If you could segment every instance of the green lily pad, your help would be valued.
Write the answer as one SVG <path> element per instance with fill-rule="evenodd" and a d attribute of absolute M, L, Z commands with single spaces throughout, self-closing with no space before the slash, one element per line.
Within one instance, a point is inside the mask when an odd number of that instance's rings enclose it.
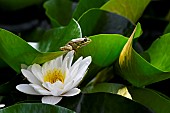
<path fill-rule="evenodd" d="M 99 72 L 97 74 L 88 84 L 89 85 L 94 85 L 100 83 L 107 82 L 112 79 L 114 78 L 114 72 L 113 74 L 114 71 L 113 66 L 109 66 L 111 67 L 107 67 L 103 69 Z"/>
<path fill-rule="evenodd" d="M 168 50 L 169 50 L 168 44 L 170 40 L 169 41 L 168 35 L 163 36 L 161 39 L 162 40 L 158 40 L 154 43 L 153 44 L 147 52 L 149 53 L 151 61 L 151 63 L 150 63 L 140 56 L 132 47 L 132 42 L 135 31 L 135 29 L 128 41 L 125 45 L 120 55 L 119 59 L 119 63 L 121 75 L 123 78 L 127 80 L 132 84 L 136 86 L 144 86 L 153 83 L 170 78 L 170 73 L 163 67 L 169 65 L 167 61 L 167 63 L 161 62 L 163 58 L 163 53 L 168 55 L 169 54 Z M 156 65 L 156 61 L 157 62 L 161 63 L 162 66 L 160 66 Z M 164 43 L 166 39 L 167 43 L 166 41 L 167 44 Z M 161 44 L 162 46 L 159 45 Z M 158 53 L 158 57 L 157 55 Z M 166 58 L 168 58 L 167 56 Z"/>
<path fill-rule="evenodd" d="M 111 83 L 101 83 L 94 85 L 90 85 L 83 88 L 82 91 L 84 93 L 90 93 L 105 92 L 115 94 L 117 94 L 118 90 L 123 87 L 125 86 L 121 84 Z"/>
<path fill-rule="evenodd" d="M 118 14 L 125 17 L 131 21 L 131 22 L 136 23 L 137 21 L 140 17 L 148 4 L 149 4 L 150 0 L 111 0 L 109 1 L 102 6 L 101 9 L 111 12 Z"/>
<path fill-rule="evenodd" d="M 133 100 L 140 103 L 141 104 L 142 104 L 147 107 L 151 109 L 156 113 L 169 113 L 170 110 L 169 105 L 170 107 L 170 102 L 169 98 L 166 98 L 155 91 L 150 89 L 144 88 L 128 87 L 128 90 L 131 95 Z M 125 86 L 121 84 L 109 83 L 99 83 L 101 84 L 97 84 L 93 86 L 88 86 L 82 89 L 82 92 L 84 93 L 88 93 L 105 92 L 115 94 L 117 93 L 120 88 L 124 87 Z M 154 103 L 153 101 L 154 99 Z"/>
<path fill-rule="evenodd" d="M 23 0 L 25 1 L 21 0 L 16 0 L 18 1 L 10 0 L 0 0 L 0 7 L 4 9 L 5 10 L 10 10 L 10 11 L 22 9 L 26 7 L 28 7 L 34 5 L 40 4 L 44 2 L 42 1 L 46 1 L 44 0 Z"/>
<path fill-rule="evenodd" d="M 87 11 L 78 19 L 78 23 L 80 24 L 82 31 L 83 36 L 89 36 L 99 34 L 121 34 L 125 36 L 129 36 L 132 31 L 133 31 L 134 25 L 127 19 L 119 15 L 112 13 L 99 9 L 94 9 L 94 8 Z"/>
<path fill-rule="evenodd" d="M 123 47 L 127 40 L 127 38 L 121 35 L 117 34 L 101 34 L 97 35 L 88 37 L 92 40 L 92 42 L 84 47 L 80 48 L 77 53 L 80 56 L 92 56 L 92 59 L 93 63 L 97 65 L 97 66 L 104 67 L 111 65 L 119 56 L 120 53 Z"/>
<path fill-rule="evenodd" d="M 79 25 L 76 20 L 72 19 L 72 20 L 69 24 L 68 26 L 64 27 L 55 28 L 51 29 L 45 33 L 43 38 L 38 44 L 38 49 L 43 52 L 55 51 L 59 51 L 61 49 L 59 48 L 63 46 L 72 39 L 77 38 L 83 37 L 82 36 L 82 34 L 81 29 Z"/>
<path fill-rule="evenodd" d="M 170 33 L 169 33 L 167 34 L 166 34 L 162 36 L 156 40 L 155 40 L 151 46 L 146 52 L 149 53 L 150 59 L 150 63 L 159 69 L 165 72 L 170 72 L 170 50 L 169 46 L 170 48 L 169 42 L 170 44 Z"/>
<path fill-rule="evenodd" d="M 77 20 L 80 18 L 83 13 L 92 8 L 99 8 L 107 2 L 109 0 L 80 0 L 78 3 L 78 4 L 73 15 L 73 19 L 74 18 Z"/>
<path fill-rule="evenodd" d="M 88 56 L 92 56 L 92 63 L 89 68 L 89 70 L 83 81 L 83 86 L 93 79 L 99 71 L 103 68 L 111 65 L 119 56 L 122 49 L 124 45 L 127 41 L 128 39 L 125 37 L 121 35 L 117 34 L 101 34 L 92 36 L 88 37 L 93 41 L 91 43 L 79 49 L 78 50 L 76 54 L 77 57 L 84 56 L 84 57 Z M 141 33 L 142 32 L 137 32 L 135 36 L 137 39 Z"/>
<path fill-rule="evenodd" d="M 81 84 L 80 87 L 83 87 L 87 85 L 88 83 L 89 85 L 89 83 L 98 73 L 103 67 L 97 66 L 97 65 L 93 63 L 93 60 L 92 61 L 92 63 L 91 63 L 87 72 L 84 78 L 83 79 Z"/>
<path fill-rule="evenodd" d="M 60 51 L 56 52 L 48 53 L 42 53 L 38 51 L 33 48 L 25 41 L 19 37 L 10 32 L 3 29 L 0 29 L 0 57 L 11 67 L 17 72 L 19 73 L 21 68 L 21 64 L 32 65 L 30 64 L 37 63 L 43 63 L 47 61 L 55 58 L 65 53 L 65 52 Z"/>
<path fill-rule="evenodd" d="M 24 103 L 20 104 L 16 104 L 12 106 L 6 107 L 8 108 L 0 109 L 0 113 L 39 113 L 37 112 L 42 113 L 76 113 L 73 111 L 69 110 L 69 109 L 58 106 L 50 105 L 46 104 L 34 103 Z"/>
<path fill-rule="evenodd" d="M 52 25 L 55 27 L 62 26 L 69 24 L 70 21 L 72 16 L 72 2 L 69 0 L 49 0 L 44 3 L 44 7 L 46 10 L 46 14 L 50 20 Z"/>
<path fill-rule="evenodd" d="M 163 34 L 170 33 L 170 22 L 166 27 Z"/>
<path fill-rule="evenodd" d="M 77 112 L 75 113 L 114 113 L 112 112 L 117 113 L 153 113 L 151 110 L 136 102 L 126 98 L 119 95 L 109 93 L 105 93 L 101 92 L 99 93 L 83 94 L 81 95 L 67 98 L 63 98 L 63 99 L 60 104 L 61 105 L 65 107 L 73 110 Z"/>
<path fill-rule="evenodd" d="M 133 99 L 138 102 L 146 106 L 151 109 L 156 113 L 169 113 L 170 111 L 170 107 L 169 109 L 170 104 L 170 100 L 162 96 L 158 93 L 153 90 L 144 88 L 135 88 L 130 87 L 128 88 L 130 93 L 131 93 Z"/>

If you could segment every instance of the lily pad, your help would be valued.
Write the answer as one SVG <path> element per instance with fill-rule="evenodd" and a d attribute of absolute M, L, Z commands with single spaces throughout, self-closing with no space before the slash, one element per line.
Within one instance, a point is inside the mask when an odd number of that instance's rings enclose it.
<path fill-rule="evenodd" d="M 170 33 L 170 22 L 166 27 L 163 34 Z"/>
<path fill-rule="evenodd" d="M 140 17 L 148 4 L 149 4 L 150 0 L 111 0 L 109 1 L 102 6 L 101 9 L 111 12 L 118 14 L 125 17 L 131 21 L 131 22 L 136 23 L 137 21 Z"/>
<path fill-rule="evenodd" d="M 133 99 L 138 102 L 146 106 L 151 109 L 156 113 L 169 113 L 170 111 L 170 107 L 169 109 L 170 104 L 170 100 L 160 95 L 160 94 L 153 90 L 145 88 L 135 88 L 130 87 L 128 88 L 130 93 L 131 93 Z M 154 103 L 153 101 L 154 99 Z"/>
<path fill-rule="evenodd" d="M 145 88 L 129 87 L 128 86 L 128 90 L 131 95 L 133 100 L 142 104 L 147 107 L 151 109 L 156 113 L 169 113 L 170 110 L 169 105 L 170 107 L 170 102 L 169 98 L 166 98 L 155 91 L 150 89 Z M 82 92 L 84 93 L 88 93 L 105 92 L 115 94 L 117 93 L 120 88 L 121 88 L 125 86 L 121 84 L 109 83 L 102 83 L 92 86 L 88 86 L 82 89 Z M 154 103 L 153 101 L 154 99 Z"/>
<path fill-rule="evenodd" d="M 77 112 L 76 113 L 111 113 L 146 113 L 153 113 L 151 110 L 136 102 L 126 98 L 119 95 L 109 93 L 105 93 L 101 92 L 100 93 L 84 94 L 75 97 L 69 98 L 64 98 L 60 104 L 61 105 L 65 107 L 73 110 Z"/>
<path fill-rule="evenodd" d="M 114 72 L 113 74 L 114 71 L 113 66 L 109 66 L 111 67 L 107 67 L 103 69 L 99 72 L 97 74 L 88 84 L 89 85 L 93 85 L 104 82 L 107 82 L 114 78 Z"/>
<path fill-rule="evenodd" d="M 55 58 L 65 53 L 61 51 L 50 53 L 42 53 L 38 51 L 33 48 L 25 41 L 19 37 L 10 32 L 3 29 L 0 29 L 0 57 L 11 67 L 17 72 L 19 73 L 21 68 L 21 64 L 32 65 L 30 64 L 37 63 L 43 63 L 47 61 Z"/>
<path fill-rule="evenodd" d="M 96 8 L 95 10 L 94 8 L 87 11 L 78 19 L 78 23 L 80 24 L 82 31 L 83 36 L 89 36 L 99 34 L 121 34 L 125 36 L 129 36 L 132 31 L 133 31 L 134 25 L 127 19 L 121 16 L 114 13 L 112 13 L 99 9 Z"/>
<path fill-rule="evenodd" d="M 23 0 L 25 1 L 21 0 L 14 1 L 12 0 L 0 0 L 0 7 L 4 9 L 5 10 L 10 10 L 10 11 L 22 9 L 26 7 L 32 6 L 33 5 L 40 4 L 44 1 L 46 0 Z"/>
<path fill-rule="evenodd" d="M 8 108 L 0 109 L 0 113 L 39 113 L 37 112 L 44 113 L 76 113 L 73 111 L 69 110 L 69 109 L 58 106 L 50 105 L 46 104 L 34 103 L 23 103 L 19 104 L 16 104 L 12 106 L 6 107 Z"/>
<path fill-rule="evenodd" d="M 97 66 L 104 67 L 111 65 L 119 56 L 120 53 L 124 45 L 127 41 L 127 38 L 121 35 L 117 34 L 100 34 L 98 35 L 91 36 L 89 37 L 92 41 L 92 42 L 84 47 L 80 48 L 77 53 L 80 56 L 92 56 L 92 59 L 93 63 L 97 65 Z"/>
<path fill-rule="evenodd" d="M 161 40 L 158 40 L 155 42 L 153 44 L 147 52 L 150 54 L 151 63 L 147 61 L 138 54 L 132 47 L 132 41 L 134 36 L 135 30 L 134 31 L 128 41 L 125 45 L 120 55 L 119 59 L 119 63 L 121 75 L 123 78 L 127 80 L 132 84 L 136 86 L 144 86 L 153 83 L 170 78 L 170 73 L 164 67 L 165 65 L 165 67 L 169 65 L 168 62 L 166 63 L 162 62 L 163 56 L 162 52 L 163 53 L 166 55 L 170 54 L 169 53 L 168 44 L 170 40 L 168 39 L 170 39 L 168 35 L 162 36 Z M 156 65 L 156 61 L 157 62 L 161 63 L 162 66 L 160 66 Z M 168 57 L 164 57 L 168 59 L 165 60 L 169 61 Z M 166 43 L 165 45 L 165 40 L 167 41 Z M 158 55 L 160 57 L 157 57 L 157 53 Z M 159 45 L 161 44 L 162 46 Z"/>
<path fill-rule="evenodd" d="M 162 36 L 156 40 L 155 40 L 151 46 L 146 52 L 149 53 L 150 59 L 150 63 L 159 69 L 165 72 L 170 72 L 170 44 L 169 46 L 170 40 L 170 33 L 169 33 L 167 34 L 166 34 Z"/>
<path fill-rule="evenodd" d="M 81 29 L 79 25 L 76 20 L 72 19 L 72 20 L 69 24 L 68 26 L 64 27 L 55 28 L 51 29 L 44 34 L 43 38 L 38 44 L 38 49 L 43 52 L 55 51 L 59 51 L 61 49 L 59 48 L 65 45 L 65 44 L 71 40 L 71 39 L 78 38 L 82 37 L 82 34 Z"/>
<path fill-rule="evenodd" d="M 72 12 L 72 2 L 69 0 L 49 0 L 44 3 L 44 7 L 46 10 L 46 14 L 50 20 L 52 25 L 55 27 L 63 26 L 69 24 L 70 20 L 71 22 Z"/>
<path fill-rule="evenodd" d="M 77 20 L 80 18 L 83 13 L 92 8 L 99 8 L 107 2 L 109 0 L 80 0 L 78 3 L 78 4 L 73 15 L 73 19 L 74 18 Z"/>
<path fill-rule="evenodd" d="M 94 85 L 90 85 L 83 88 L 82 91 L 84 93 L 90 93 L 105 92 L 115 94 L 117 94 L 118 90 L 123 87 L 125 86 L 121 84 L 111 83 L 101 83 Z"/>

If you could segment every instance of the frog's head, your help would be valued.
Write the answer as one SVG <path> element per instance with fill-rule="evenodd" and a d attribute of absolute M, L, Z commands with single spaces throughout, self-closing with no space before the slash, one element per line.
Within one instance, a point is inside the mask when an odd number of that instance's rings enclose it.
<path fill-rule="evenodd" d="M 79 38 L 73 39 L 67 44 L 74 46 L 75 46 L 75 45 L 80 47 L 83 46 L 84 46 L 90 43 L 91 41 L 91 39 L 87 37 L 82 37 L 84 38 Z"/>
<path fill-rule="evenodd" d="M 90 38 L 86 37 L 82 38 L 82 43 L 80 44 L 85 45 L 86 45 L 90 43 L 92 40 Z"/>

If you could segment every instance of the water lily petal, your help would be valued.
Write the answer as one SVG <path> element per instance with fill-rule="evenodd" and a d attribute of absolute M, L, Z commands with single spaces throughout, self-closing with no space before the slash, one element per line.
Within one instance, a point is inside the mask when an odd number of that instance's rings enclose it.
<path fill-rule="evenodd" d="M 53 88 L 51 84 L 52 83 L 46 82 L 45 81 L 42 85 L 42 86 L 50 91 L 54 89 Z"/>
<path fill-rule="evenodd" d="M 67 53 L 63 60 L 63 62 L 61 68 L 62 73 L 65 73 L 66 69 L 70 68 L 71 66 L 71 65 L 73 58 L 74 51 L 71 51 Z"/>
<path fill-rule="evenodd" d="M 70 58 L 66 57 L 65 57 L 63 61 L 63 63 L 61 67 L 61 70 L 63 74 L 65 73 L 68 68 L 67 66 L 68 60 Z"/>
<path fill-rule="evenodd" d="M 91 62 L 92 61 L 91 56 L 87 56 L 89 57 L 84 58 L 80 64 L 79 71 L 78 69 L 79 74 L 78 72 L 77 76 L 84 76 L 87 70 L 87 69 Z"/>
<path fill-rule="evenodd" d="M 31 72 L 25 69 L 21 69 L 22 74 L 26 77 L 28 81 L 34 84 L 36 84 L 40 85 L 41 83 Z"/>
<path fill-rule="evenodd" d="M 66 92 L 73 88 L 74 81 L 73 80 L 71 81 L 66 84 L 65 85 L 63 91 L 64 94 Z"/>
<path fill-rule="evenodd" d="M 63 86 L 62 82 L 58 81 L 57 82 L 52 84 L 48 82 L 43 83 L 42 85 L 51 92 L 51 95 L 56 96 L 58 96 L 62 94 L 63 92 Z"/>
<path fill-rule="evenodd" d="M 0 104 L 0 108 L 5 107 L 5 104 Z"/>
<path fill-rule="evenodd" d="M 61 95 L 64 96 L 68 96 L 66 97 L 70 96 L 74 96 L 80 93 L 81 91 L 81 90 L 77 88 L 74 88 L 70 90 L 64 94 Z"/>
<path fill-rule="evenodd" d="M 66 68 L 65 72 L 64 76 L 65 74 L 64 84 L 68 82 L 70 82 L 71 78 L 70 73 L 68 68 Z"/>
<path fill-rule="evenodd" d="M 50 68 L 49 62 L 47 62 L 43 64 L 42 67 L 42 75 L 46 75 L 46 73 L 49 69 L 50 71 L 51 66 Z"/>
<path fill-rule="evenodd" d="M 35 91 L 33 87 L 32 87 L 28 84 L 19 84 L 21 85 L 17 85 L 16 88 L 18 90 L 21 92 L 28 94 L 35 95 L 41 95 L 41 94 Z"/>
<path fill-rule="evenodd" d="M 42 87 L 36 84 L 29 84 L 30 86 L 34 88 L 34 90 L 41 94 L 42 95 L 51 95 L 51 93 L 49 91 Z"/>
<path fill-rule="evenodd" d="M 55 60 L 56 59 L 52 60 L 49 62 L 50 70 L 52 70 L 56 68 L 55 64 Z"/>
<path fill-rule="evenodd" d="M 32 72 L 31 68 L 32 70 L 32 65 L 28 66 L 27 70 Z"/>
<path fill-rule="evenodd" d="M 42 97 L 42 103 L 50 104 L 54 105 L 57 104 L 60 100 L 61 102 L 62 97 L 49 96 L 46 96 Z"/>
<path fill-rule="evenodd" d="M 70 69 L 74 67 L 74 66 L 78 64 L 82 61 L 83 57 L 82 56 L 78 58 L 74 63 Z"/>
<path fill-rule="evenodd" d="M 54 65 L 55 63 L 54 67 L 57 68 L 61 68 L 62 65 L 63 55 L 59 56 L 61 57 L 57 57 L 54 61 Z"/>
<path fill-rule="evenodd" d="M 33 64 L 31 68 L 32 73 L 36 76 L 34 77 L 36 77 L 42 82 L 43 82 L 42 69 L 40 65 L 38 64 Z"/>
<path fill-rule="evenodd" d="M 74 88 L 78 86 L 83 78 L 84 77 L 79 77 L 81 78 L 74 79 L 74 84 L 73 82 L 72 88 Z"/>
<path fill-rule="evenodd" d="M 91 56 L 87 56 L 89 57 L 84 58 L 81 63 L 80 66 L 80 68 L 79 69 L 85 68 L 84 67 L 85 63 L 88 67 L 89 66 L 92 60 Z"/>
<path fill-rule="evenodd" d="M 58 88 L 55 89 L 57 90 L 51 90 L 51 94 L 54 96 L 60 96 L 63 92 L 63 90 Z"/>
<path fill-rule="evenodd" d="M 73 50 L 69 52 L 68 52 L 65 57 L 66 58 L 68 58 L 67 63 L 67 67 L 70 68 L 71 66 L 74 55 L 74 50 Z"/>
<path fill-rule="evenodd" d="M 79 66 L 83 58 L 84 57 L 80 57 L 72 66 L 69 71 L 70 71 L 70 75 L 73 79 L 75 77 L 78 72 Z"/>
<path fill-rule="evenodd" d="M 54 96 L 58 96 L 62 94 L 63 92 L 64 84 L 62 82 L 58 81 L 52 84 L 53 90 L 51 90 L 52 95 Z"/>
<path fill-rule="evenodd" d="M 64 84 L 60 81 L 56 81 L 55 83 L 51 84 L 53 88 L 54 91 L 56 87 L 62 89 L 64 88 Z"/>

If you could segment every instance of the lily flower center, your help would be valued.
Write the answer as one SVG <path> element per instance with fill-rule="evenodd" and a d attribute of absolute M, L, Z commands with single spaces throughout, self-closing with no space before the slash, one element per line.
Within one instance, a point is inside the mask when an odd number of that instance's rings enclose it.
<path fill-rule="evenodd" d="M 47 71 L 46 75 L 44 77 L 44 82 L 50 82 L 52 84 L 56 82 L 57 81 L 62 81 L 60 82 L 64 83 L 65 75 L 61 72 L 62 71 L 58 69 L 55 69 Z"/>

